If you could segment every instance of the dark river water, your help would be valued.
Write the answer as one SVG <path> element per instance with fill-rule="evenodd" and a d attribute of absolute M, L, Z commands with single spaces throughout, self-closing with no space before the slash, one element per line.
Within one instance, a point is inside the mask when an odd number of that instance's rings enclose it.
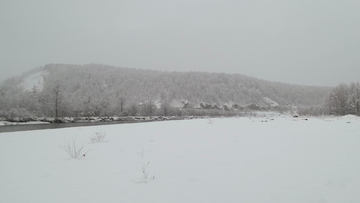
<path fill-rule="evenodd" d="M 0 126 L 0 133 L 7 132 L 26 131 L 32 130 L 51 129 L 65 128 L 72 127 L 88 126 L 105 125 L 121 124 L 132 123 L 151 122 L 155 120 L 143 120 L 141 121 L 119 121 L 103 122 L 99 122 L 79 123 L 66 123 L 46 124 L 34 124 L 16 125 L 12 125 Z"/>

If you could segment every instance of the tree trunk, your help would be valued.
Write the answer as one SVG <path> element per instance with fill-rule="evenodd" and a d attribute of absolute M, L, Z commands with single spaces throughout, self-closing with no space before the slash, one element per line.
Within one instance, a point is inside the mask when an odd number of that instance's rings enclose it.
<path fill-rule="evenodd" d="M 55 118 L 59 117 L 58 116 L 58 92 L 56 92 L 55 95 Z"/>

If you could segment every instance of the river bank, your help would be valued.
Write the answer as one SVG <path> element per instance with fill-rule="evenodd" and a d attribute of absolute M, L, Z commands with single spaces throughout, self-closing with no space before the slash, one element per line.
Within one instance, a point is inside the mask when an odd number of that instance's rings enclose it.
<path fill-rule="evenodd" d="M 206 118 L 199 116 L 189 116 L 177 117 L 173 116 L 169 117 L 159 116 L 137 116 L 135 117 L 86 117 L 76 118 L 72 117 L 54 118 L 49 117 L 45 118 L 37 118 L 30 121 L 26 121 L 20 122 L 4 120 L 0 121 L 0 133 L 5 132 L 27 131 L 29 130 L 52 129 L 73 127 L 88 126 L 102 125 L 125 124 L 133 123 L 150 122 L 157 121 L 180 120 L 186 120 L 193 119 Z"/>

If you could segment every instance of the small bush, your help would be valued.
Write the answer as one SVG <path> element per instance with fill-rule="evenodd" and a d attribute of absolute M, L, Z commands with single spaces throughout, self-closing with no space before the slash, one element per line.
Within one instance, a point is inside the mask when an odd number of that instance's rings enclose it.
<path fill-rule="evenodd" d="M 80 158 L 80 154 L 81 155 L 85 157 L 86 153 L 90 151 L 91 150 L 89 150 L 85 152 L 83 150 L 83 146 L 79 147 L 76 146 L 76 141 L 74 137 L 72 140 L 66 141 L 64 138 L 64 142 L 65 142 L 63 146 L 58 146 L 61 148 L 69 154 L 70 158 L 76 159 Z"/>
<path fill-rule="evenodd" d="M 13 122 L 24 122 L 34 120 L 35 115 L 33 114 L 25 108 L 14 108 L 10 109 L 5 117 L 10 121 Z"/>
<path fill-rule="evenodd" d="M 214 122 L 214 120 L 210 119 L 208 119 L 207 123 L 209 124 L 213 124 Z"/>
<path fill-rule="evenodd" d="M 151 176 L 149 176 L 149 170 L 148 172 L 147 168 L 150 163 L 150 162 L 145 163 L 147 164 L 143 164 L 142 168 L 141 172 L 142 170 L 142 178 L 141 176 L 137 182 L 138 183 L 146 183 L 152 180 L 155 180 L 155 175 L 157 174 L 155 174 Z"/>
<path fill-rule="evenodd" d="M 106 133 L 102 131 L 99 131 L 95 133 L 95 135 L 90 138 L 90 143 L 95 144 L 93 143 L 106 142 L 109 141 L 105 139 L 106 135 Z"/>

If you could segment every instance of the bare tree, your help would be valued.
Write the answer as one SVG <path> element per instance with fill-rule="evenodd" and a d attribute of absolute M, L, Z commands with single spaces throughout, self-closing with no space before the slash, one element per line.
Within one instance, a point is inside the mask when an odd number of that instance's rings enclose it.
<path fill-rule="evenodd" d="M 126 98 L 124 96 L 120 96 L 119 99 L 120 111 L 123 112 L 125 103 L 126 102 Z"/>
<path fill-rule="evenodd" d="M 138 106 L 136 104 L 132 104 L 129 110 L 129 115 L 132 116 L 136 116 L 138 111 Z"/>
<path fill-rule="evenodd" d="M 55 117 L 58 117 L 58 113 L 59 101 L 59 95 L 62 90 L 61 89 L 60 83 L 57 81 L 56 80 L 54 87 L 52 89 L 53 92 L 55 97 Z"/>
<path fill-rule="evenodd" d="M 162 102 L 161 105 L 161 110 L 163 114 L 164 117 L 165 115 L 165 117 L 169 115 L 171 108 L 170 103 L 166 100 Z"/>
<path fill-rule="evenodd" d="M 153 114 L 155 110 L 156 106 L 155 106 L 153 101 L 150 99 L 148 100 L 147 100 L 143 102 L 142 103 L 142 111 L 143 111 L 142 113 L 147 116 L 150 116 L 150 118 Z"/>
<path fill-rule="evenodd" d="M 349 87 L 349 100 L 351 112 L 353 114 L 359 115 L 360 111 L 360 104 L 359 106 L 360 98 L 360 83 L 358 82 L 356 83 L 351 83 Z"/>
<path fill-rule="evenodd" d="M 343 115 L 344 115 L 349 112 L 348 97 L 349 99 L 349 89 L 347 85 L 342 83 L 337 86 L 331 91 L 327 100 L 327 104 L 329 109 L 330 114 Z"/>

